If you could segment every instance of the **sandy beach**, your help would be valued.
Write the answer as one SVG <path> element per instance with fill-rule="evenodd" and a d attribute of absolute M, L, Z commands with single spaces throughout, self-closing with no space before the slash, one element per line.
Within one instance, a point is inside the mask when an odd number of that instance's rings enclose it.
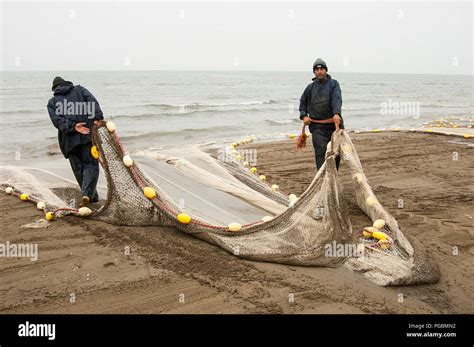
<path fill-rule="evenodd" d="M 42 217 L 34 206 L 6 194 L 0 194 L 0 214 L 4 225 L 0 232 L 0 240 L 16 243 L 37 243 L 40 251 L 38 261 L 33 262 L 25 258 L 0 258 L 0 313 L 470 313 L 474 312 L 474 276 L 472 271 L 474 250 L 473 223 L 474 164 L 472 160 L 474 140 L 428 133 L 382 132 L 351 134 L 370 184 L 382 205 L 397 219 L 401 229 L 417 249 L 424 249 L 441 268 L 441 280 L 438 284 L 382 288 L 344 267 L 332 268 L 299 267 L 242 260 L 217 247 L 171 228 L 153 227 L 120 227 L 96 221 L 69 216 L 52 222 L 47 228 L 33 229 L 20 227 Z M 294 149 L 294 139 L 281 142 L 245 145 L 258 150 L 258 169 L 272 182 L 277 182 L 282 190 L 300 195 L 315 176 L 314 154 L 311 144 L 301 151 Z M 354 230 L 370 225 L 370 220 L 358 208 L 351 191 L 347 171 L 342 162 L 340 170 Z M 398 208 L 398 200 L 403 198 L 404 208 Z M 453 160 L 453 152 L 457 153 L 458 160 Z"/>

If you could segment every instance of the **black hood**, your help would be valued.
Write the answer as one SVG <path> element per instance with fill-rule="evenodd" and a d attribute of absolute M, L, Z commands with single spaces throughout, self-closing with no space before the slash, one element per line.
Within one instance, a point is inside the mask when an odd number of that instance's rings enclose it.
<path fill-rule="evenodd" d="M 65 81 L 57 86 L 54 90 L 54 95 L 64 95 L 69 93 L 74 87 L 73 83 L 69 81 Z"/>

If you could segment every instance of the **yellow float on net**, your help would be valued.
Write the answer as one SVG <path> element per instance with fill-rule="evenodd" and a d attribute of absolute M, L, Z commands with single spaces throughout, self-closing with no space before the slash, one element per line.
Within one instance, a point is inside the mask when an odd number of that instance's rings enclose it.
<path fill-rule="evenodd" d="M 45 203 L 41 201 L 40 200 L 37 204 L 37 209 L 39 210 L 43 210 L 45 207 Z"/>
<path fill-rule="evenodd" d="M 90 208 L 86 207 L 83 207 L 79 208 L 78 212 L 79 216 L 84 217 L 86 217 L 92 214 L 92 210 Z"/>
<path fill-rule="evenodd" d="M 294 134 L 290 134 L 288 135 L 290 139 L 294 139 L 295 137 L 295 135 Z"/>
<path fill-rule="evenodd" d="M 20 195 L 20 199 L 23 201 L 27 201 L 29 197 L 28 194 L 24 193 Z"/>
<path fill-rule="evenodd" d="M 191 220 L 190 216 L 189 215 L 184 213 L 181 213 L 177 215 L 177 219 L 180 223 L 185 224 L 189 224 Z"/>
<path fill-rule="evenodd" d="M 343 144 L 341 148 L 343 152 L 348 153 L 350 153 L 351 149 L 350 145 L 346 143 L 344 144 Z"/>
<path fill-rule="evenodd" d="M 277 184 L 273 184 L 271 187 L 272 190 L 274 191 L 278 191 L 279 190 L 279 186 Z"/>
<path fill-rule="evenodd" d="M 388 239 L 388 235 L 383 232 L 379 231 L 375 231 L 373 232 L 372 233 L 372 237 L 378 240 L 386 240 Z"/>
<path fill-rule="evenodd" d="M 357 173 L 353 176 L 354 180 L 356 180 L 357 183 L 362 183 L 363 179 L 363 177 L 361 173 Z"/>
<path fill-rule="evenodd" d="M 247 161 L 245 161 L 241 164 L 245 167 L 248 167 L 249 165 Z"/>
<path fill-rule="evenodd" d="M 260 175 L 259 178 L 260 181 L 265 181 L 266 180 L 266 176 L 264 175 Z"/>
<path fill-rule="evenodd" d="M 47 212 L 45 216 L 45 218 L 47 221 L 51 221 L 54 220 L 55 216 L 53 212 Z"/>
<path fill-rule="evenodd" d="M 367 238 L 373 237 L 372 236 L 372 235 L 374 232 L 378 232 L 379 230 L 377 228 L 373 227 L 365 227 L 363 231 L 363 236 Z"/>
<path fill-rule="evenodd" d="M 292 200 L 297 199 L 297 196 L 294 194 L 290 194 L 288 197 L 289 200 Z"/>
<path fill-rule="evenodd" d="M 463 137 L 467 139 L 471 137 L 469 134 L 463 134 Z"/>
<path fill-rule="evenodd" d="M 240 231 L 242 228 L 241 224 L 237 223 L 230 223 L 228 226 L 228 230 L 230 231 L 237 232 L 235 231 Z"/>
<path fill-rule="evenodd" d="M 133 159 L 129 156 L 131 155 L 125 155 L 123 158 L 123 162 L 125 166 L 129 167 L 133 165 Z"/>
<path fill-rule="evenodd" d="M 257 168 L 253 167 L 249 170 L 253 173 L 256 173 L 257 172 Z"/>
<path fill-rule="evenodd" d="M 156 196 L 156 191 L 151 187 L 144 187 L 143 190 L 144 195 L 149 199 L 154 199 Z"/>
<path fill-rule="evenodd" d="M 378 229 L 382 229 L 385 225 L 385 221 L 382 219 L 378 219 L 374 221 L 373 226 L 374 227 Z"/>
<path fill-rule="evenodd" d="M 91 149 L 91 153 L 94 158 L 97 159 L 99 158 L 99 152 L 96 146 L 92 146 Z"/>
<path fill-rule="evenodd" d="M 13 188 L 11 187 L 6 187 L 5 192 L 8 194 L 12 194 L 13 192 Z"/>
<path fill-rule="evenodd" d="M 109 120 L 106 124 L 106 126 L 109 131 L 110 132 L 114 132 L 116 129 L 116 127 L 114 123 L 110 121 Z"/>
<path fill-rule="evenodd" d="M 236 156 L 236 160 L 241 161 L 243 159 L 241 155 L 239 154 L 237 155 Z"/>
<path fill-rule="evenodd" d="M 369 196 L 368 198 L 367 196 L 366 203 L 369 205 L 367 206 L 373 207 L 376 203 L 377 205 L 377 199 L 375 197 L 371 196 Z"/>

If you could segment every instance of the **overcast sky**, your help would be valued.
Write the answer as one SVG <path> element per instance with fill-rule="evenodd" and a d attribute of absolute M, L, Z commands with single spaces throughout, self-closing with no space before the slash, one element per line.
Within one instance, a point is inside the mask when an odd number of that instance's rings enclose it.
<path fill-rule="evenodd" d="M 264 70 L 307 71 L 317 57 L 325 58 L 330 71 L 369 72 L 473 74 L 473 6 L 471 1 L 461 2 L 408 3 L 338 2 L 295 3 L 291 2 L 237 3 L 195 2 L 191 3 L 137 2 L 2 2 L 1 9 L 2 50 L 1 61 L 2 70 L 250 70 Z"/>

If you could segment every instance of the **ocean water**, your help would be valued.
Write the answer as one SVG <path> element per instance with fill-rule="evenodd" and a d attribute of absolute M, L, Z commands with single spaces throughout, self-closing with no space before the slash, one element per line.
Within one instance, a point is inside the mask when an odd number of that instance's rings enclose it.
<path fill-rule="evenodd" d="M 197 71 L 70 71 L 66 72 L 1 72 L 0 100 L 1 134 L 1 148 L 0 153 L 3 164 L 11 163 L 19 156 L 27 159 L 41 158 L 45 160 L 55 154 L 60 156 L 57 140 L 57 131 L 51 123 L 46 108 L 48 100 L 52 95 L 51 88 L 52 79 L 57 75 L 89 89 L 98 99 L 106 119 L 113 120 L 124 143 L 130 149 L 142 149 L 178 146 L 186 144 L 229 141 L 253 134 L 257 136 L 278 138 L 290 133 L 297 134 L 301 129 L 298 109 L 300 96 L 312 77 L 311 72 Z M 343 116 L 346 128 L 356 130 L 394 127 L 407 128 L 419 126 L 438 117 L 453 116 L 468 119 L 473 119 L 473 76 L 345 73 L 330 72 L 331 76 L 339 81 L 343 96 Z"/>

